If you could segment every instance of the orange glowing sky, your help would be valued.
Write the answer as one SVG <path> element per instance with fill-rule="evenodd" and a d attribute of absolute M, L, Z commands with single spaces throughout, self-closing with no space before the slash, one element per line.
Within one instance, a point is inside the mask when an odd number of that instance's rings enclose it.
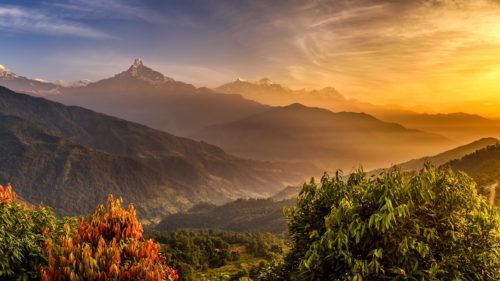
<path fill-rule="evenodd" d="M 387 1 L 371 1 L 358 7 L 354 1 L 340 12 L 315 19 L 296 39 L 296 44 L 301 48 L 307 59 L 288 66 L 288 72 L 282 76 L 284 82 L 297 87 L 317 87 L 333 85 L 341 92 L 349 96 L 375 103 L 397 104 L 428 111 L 459 111 L 474 112 L 493 117 L 500 117 L 500 5 L 491 1 L 437 1 L 433 4 L 425 3 L 416 4 L 409 1 L 397 4 Z"/>
<path fill-rule="evenodd" d="M 187 1 L 89 0 L 50 1 L 6 1 L 0 5 L 0 63 L 21 74 L 52 80 L 99 79 L 110 76 L 128 67 L 133 58 L 142 57 L 147 64 L 171 77 L 200 86 L 214 87 L 240 77 L 255 81 L 264 76 L 295 89 L 332 86 L 348 97 L 379 104 L 395 104 L 422 111 L 437 112 L 462 111 L 500 118 L 500 0 L 341 0 L 211 1 L 191 0 Z"/>

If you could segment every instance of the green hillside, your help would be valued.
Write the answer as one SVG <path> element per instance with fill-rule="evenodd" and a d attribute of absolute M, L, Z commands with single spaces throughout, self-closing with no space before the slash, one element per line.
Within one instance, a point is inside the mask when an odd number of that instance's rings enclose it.
<path fill-rule="evenodd" d="M 286 219 L 283 213 L 283 208 L 292 206 L 296 200 L 292 199 L 276 202 L 271 199 L 239 199 L 221 206 L 211 206 L 206 204 L 195 206 L 187 212 L 170 215 L 163 219 L 155 228 L 161 230 L 172 231 L 178 229 L 218 229 L 241 232 L 269 232 L 279 234 L 286 232 Z"/>
<path fill-rule="evenodd" d="M 157 222 L 166 215 L 187 209 L 194 204 L 205 201 L 218 204 L 245 197 L 266 197 L 291 184 L 299 184 L 312 175 L 319 173 L 318 169 L 310 165 L 262 162 L 233 157 L 214 145 L 174 136 L 168 133 L 78 107 L 73 107 L 18 93 L 0 87 L 0 114 L 18 118 L 15 126 L 10 127 L 5 124 L 1 128 L 0 134 L 5 134 L 2 148 L 4 152 L 2 180 L 15 182 L 21 196 L 33 203 L 43 203 L 54 208 L 62 214 L 87 214 L 97 202 L 103 202 L 107 194 L 112 193 L 123 197 L 128 202 L 136 203 L 140 217 L 145 222 Z"/>
<path fill-rule="evenodd" d="M 457 171 L 462 171 L 466 173 L 476 181 L 481 192 L 487 195 L 492 203 L 496 205 L 500 205 L 500 194 L 496 187 L 500 181 L 500 145 L 496 144 L 476 151 L 463 157 L 463 158 L 451 161 L 443 165 L 443 167 L 448 167 Z"/>

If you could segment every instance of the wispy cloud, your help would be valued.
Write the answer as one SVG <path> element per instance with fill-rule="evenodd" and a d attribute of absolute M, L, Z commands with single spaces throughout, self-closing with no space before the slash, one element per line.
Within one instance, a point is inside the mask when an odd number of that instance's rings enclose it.
<path fill-rule="evenodd" d="M 51 1 L 44 4 L 47 9 L 54 10 L 63 15 L 68 15 L 73 18 L 96 19 L 94 18 L 105 19 L 120 19 L 133 20 L 156 24 L 163 24 L 174 23 L 177 25 L 185 24 L 186 25 L 192 25 L 192 21 L 188 20 L 188 18 L 168 10 L 159 11 L 148 7 L 146 1 L 107 0 L 67 0 L 63 1 Z"/>
<path fill-rule="evenodd" d="M 49 15 L 39 10 L 13 6 L 0 6 L 0 29 L 9 32 L 37 33 L 44 34 L 71 36 L 91 38 L 111 38 L 113 37 L 103 32 L 80 23 L 59 18 L 53 15 Z"/>
<path fill-rule="evenodd" d="M 266 32 L 277 34 L 270 40 L 279 41 L 282 52 L 268 52 L 268 55 L 283 62 L 289 73 L 277 73 L 281 80 L 296 87 L 319 87 L 331 85 L 337 87 L 347 95 L 377 103 L 400 103 L 410 105 L 425 104 L 444 109 L 453 103 L 458 104 L 471 99 L 499 101 L 498 94 L 500 86 L 492 81 L 492 77 L 500 72 L 500 55 L 494 51 L 500 48 L 499 20 L 500 6 L 489 0 L 465 1 L 460 0 L 438 1 L 392 1 L 375 0 L 345 1 L 318 1 L 306 3 L 285 11 L 273 12 L 273 21 L 283 23 L 270 30 L 270 21 L 260 27 Z M 285 21 L 286 17 L 294 20 Z"/>
<path fill-rule="evenodd" d="M 457 108 L 472 100 L 500 102 L 498 95 L 500 84 L 494 82 L 500 72 L 500 21 L 500 0 L 352 0 L 284 1 L 262 1 L 225 2 L 209 11 L 226 21 L 226 33 L 241 46 L 250 51 L 253 60 L 260 59 L 259 71 L 270 68 L 275 72 L 269 74 L 277 80 L 296 88 L 334 86 L 348 96 L 376 103 L 398 103 L 411 106 L 425 105 L 441 111 L 452 107 Z"/>

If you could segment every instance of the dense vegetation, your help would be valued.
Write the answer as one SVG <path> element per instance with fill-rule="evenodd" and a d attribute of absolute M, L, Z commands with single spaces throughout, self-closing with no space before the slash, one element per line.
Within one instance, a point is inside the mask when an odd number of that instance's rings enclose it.
<path fill-rule="evenodd" d="M 121 199 L 115 200 L 110 196 L 107 207 L 99 205 L 94 214 L 85 219 L 81 217 L 77 227 L 75 220 L 68 219 L 57 221 L 50 211 L 43 208 L 30 207 L 17 199 L 8 185 L 5 190 L 0 186 L 0 280 L 68 280 L 72 281 L 85 280 L 128 280 L 173 281 L 178 279 L 176 271 L 166 265 L 165 257 L 159 252 L 159 245 L 150 240 L 144 240 L 142 234 L 142 225 L 136 220 L 135 209 L 131 206 L 125 210 L 121 205 Z"/>
<path fill-rule="evenodd" d="M 465 173 L 474 178 L 479 185 L 486 185 L 498 182 L 500 181 L 500 144 L 496 144 L 476 151 L 461 158 L 451 161 L 444 165 L 445 167 L 449 167 L 454 170 L 467 172 Z"/>
<path fill-rule="evenodd" d="M 368 177 L 363 171 L 357 171 L 344 178 L 339 171 L 333 178 L 325 175 L 319 183 L 312 181 L 304 185 L 294 207 L 287 207 L 289 241 L 269 233 L 240 233 L 221 230 L 180 230 L 172 232 L 150 230 L 145 235 L 149 240 L 144 239 L 142 225 L 137 221 L 134 207 L 122 208 L 122 201 L 109 197 L 107 206 L 99 205 L 94 214 L 86 218 L 57 220 L 49 210 L 28 205 L 17 198 L 9 186 L 0 189 L 0 280 L 252 280 L 269 281 L 300 280 L 447 280 L 500 280 L 500 217 L 497 208 L 488 205 L 477 190 L 475 181 L 464 173 L 455 173 L 452 169 L 465 170 L 483 185 L 499 181 L 498 164 L 500 145 L 494 145 L 481 150 L 436 169 L 428 165 L 419 172 L 405 173 L 398 169 L 389 170 L 376 177 Z M 200 204 L 193 207 L 188 214 L 182 214 L 176 222 L 192 217 L 197 224 L 231 226 L 240 231 L 271 227 L 270 223 L 283 222 L 281 208 L 293 205 L 295 201 L 241 200 L 218 207 L 210 204 Z"/>
<path fill-rule="evenodd" d="M 46 208 L 33 209 L 17 199 L 8 184 L 5 189 L 0 185 L 0 280 L 35 280 L 38 276 L 38 266 L 46 261 L 43 245 L 47 233 L 55 230 L 56 226 L 54 217 Z"/>
<path fill-rule="evenodd" d="M 311 182 L 305 185 L 298 198 L 297 206 L 289 211 L 289 230 L 293 246 L 284 263 L 274 268 L 264 280 L 445 280 L 500 280 L 500 223 L 497 209 L 488 205 L 477 192 L 473 180 L 464 174 L 456 174 L 450 170 L 427 167 L 418 173 L 405 176 L 397 169 L 375 177 L 366 177 L 362 171 L 351 174 L 345 182 L 338 172 L 334 177 L 324 176 L 320 183 Z"/>
<path fill-rule="evenodd" d="M 13 92 L 0 86 L 0 153 L 3 159 L 0 163 L 0 182 L 16 182 L 16 193 L 29 202 L 37 204 L 42 203 L 53 208 L 56 213 L 62 215 L 79 215 L 91 213 L 97 204 L 105 202 L 108 194 L 122 197 L 125 202 L 133 202 L 143 223 L 156 223 L 167 215 L 187 209 L 194 204 L 203 201 L 221 204 L 238 197 L 251 197 L 261 194 L 271 195 L 290 183 L 301 183 L 306 176 L 315 174 L 318 170 L 294 164 L 261 162 L 238 158 L 228 154 L 216 146 L 180 137 L 131 122 L 91 111 L 83 108 L 64 105 L 44 99 Z"/>
<path fill-rule="evenodd" d="M 437 167 L 445 164 L 449 162 L 454 160 L 463 158 L 465 156 L 492 145 L 499 143 L 499 140 L 495 138 L 482 138 L 473 142 L 448 150 L 432 156 L 428 156 L 408 161 L 395 165 L 399 168 L 404 171 L 417 171 L 423 168 L 427 164 L 431 164 Z M 373 175 L 377 175 L 384 170 L 388 169 L 376 169 L 368 173 Z"/>
<path fill-rule="evenodd" d="M 157 230 L 172 231 L 180 228 L 199 229 L 206 229 L 210 228 L 241 232 L 269 232 L 277 234 L 283 234 L 286 230 L 286 219 L 283 213 L 283 208 L 293 206 L 296 200 L 285 200 L 276 202 L 271 199 L 239 199 L 221 206 L 204 203 L 197 204 L 186 213 L 179 213 L 168 216 L 160 222 L 156 228 Z"/>
<path fill-rule="evenodd" d="M 255 278 L 258 274 L 260 267 L 282 256 L 286 247 L 283 239 L 268 233 L 240 233 L 217 230 L 199 231 L 180 230 L 173 232 L 164 232 L 152 231 L 148 235 L 156 240 L 162 245 L 162 250 L 167 254 L 167 263 L 174 265 L 179 272 L 180 280 L 198 280 L 214 278 L 222 278 L 223 280 L 240 277 L 251 277 Z"/>

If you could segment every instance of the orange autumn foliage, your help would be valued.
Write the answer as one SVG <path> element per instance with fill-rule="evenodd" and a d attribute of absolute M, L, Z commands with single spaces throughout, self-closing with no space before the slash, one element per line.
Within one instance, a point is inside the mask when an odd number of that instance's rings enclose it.
<path fill-rule="evenodd" d="M 10 202 L 15 202 L 17 199 L 16 194 L 12 191 L 11 186 L 10 184 L 7 184 L 5 188 L 5 190 L 0 184 L 0 202 L 5 205 L 10 205 Z"/>
<path fill-rule="evenodd" d="M 65 234 L 57 241 L 47 240 L 45 245 L 48 258 L 48 265 L 40 270 L 42 280 L 47 281 L 69 280 L 73 281 L 82 280 L 134 280 L 157 281 L 167 280 L 174 281 L 178 279 L 177 272 L 165 264 L 165 258 L 159 253 L 159 245 L 150 240 L 144 240 L 142 235 L 143 229 L 136 217 L 135 209 L 130 205 L 127 210 L 122 207 L 122 200 L 108 196 L 107 208 L 99 204 L 94 214 L 85 219 L 80 219 L 77 229 L 72 229 L 65 224 Z"/>

